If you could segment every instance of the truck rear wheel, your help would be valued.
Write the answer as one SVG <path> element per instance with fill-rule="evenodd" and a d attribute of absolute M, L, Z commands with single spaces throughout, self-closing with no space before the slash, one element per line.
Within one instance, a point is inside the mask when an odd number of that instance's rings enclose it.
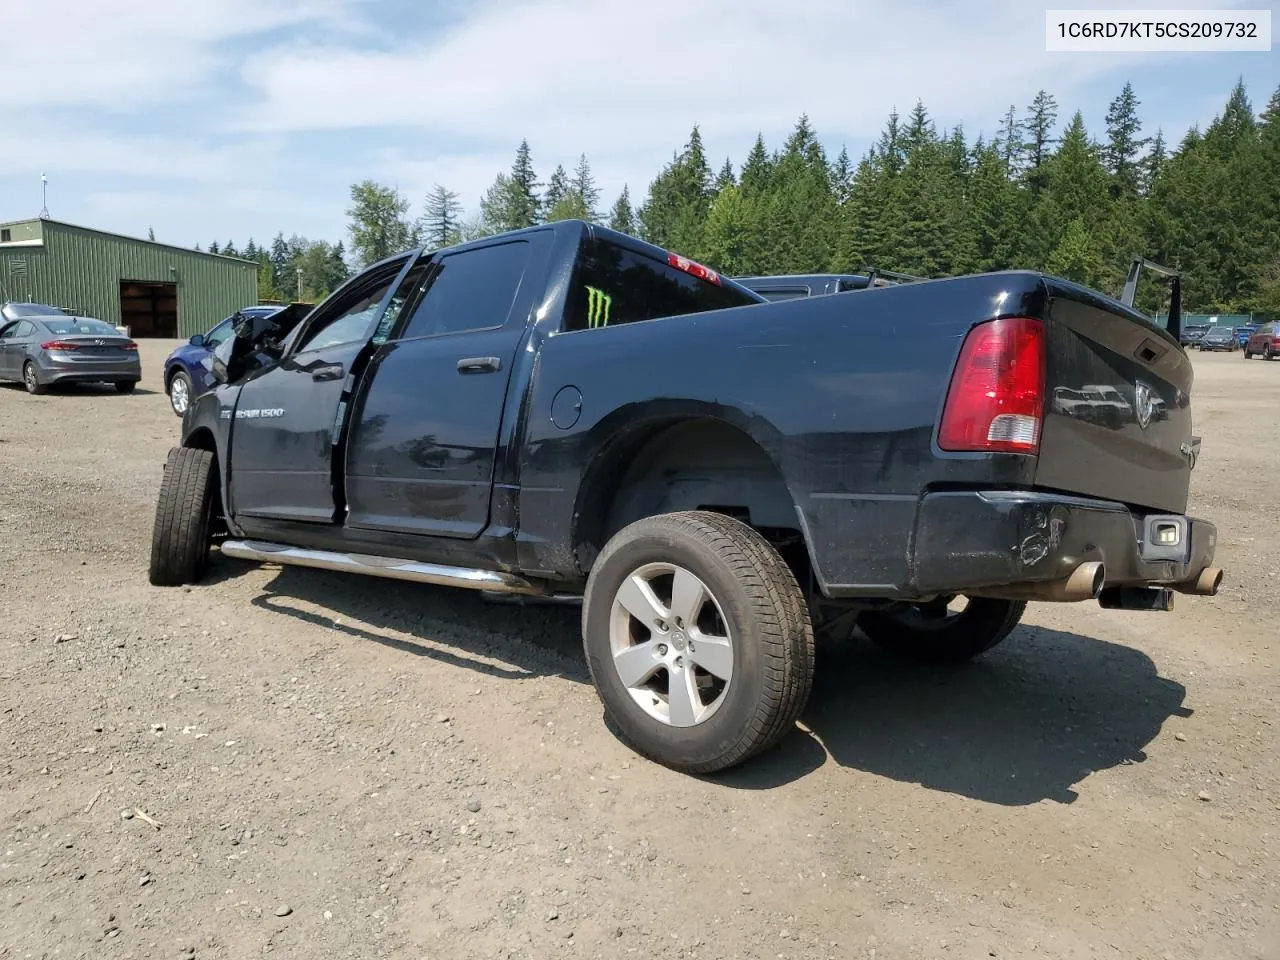
<path fill-rule="evenodd" d="M 176 586 L 197 582 L 208 568 L 211 529 L 216 492 L 214 456 L 210 451 L 191 448 L 175 448 L 170 451 L 159 493 L 154 524 L 150 566 L 150 582 L 157 586 Z"/>
<path fill-rule="evenodd" d="M 739 521 L 716 513 L 696 511 L 651 516 L 625 527 L 608 542 L 592 568 L 583 603 L 583 640 L 588 666 L 598 694 L 622 739 L 642 755 L 669 767 L 691 773 L 706 773 L 734 766 L 772 746 L 790 731 L 808 699 L 812 684 L 814 639 L 804 596 L 782 557 L 759 533 Z"/>
<path fill-rule="evenodd" d="M 915 605 L 903 611 L 866 613 L 859 618 L 858 626 L 878 646 L 892 653 L 927 662 L 942 664 L 958 664 L 969 660 L 991 649 L 1004 640 L 1018 624 L 1026 608 L 1026 602 L 983 598 L 969 598 L 963 610 L 957 612 L 939 604 Z"/>

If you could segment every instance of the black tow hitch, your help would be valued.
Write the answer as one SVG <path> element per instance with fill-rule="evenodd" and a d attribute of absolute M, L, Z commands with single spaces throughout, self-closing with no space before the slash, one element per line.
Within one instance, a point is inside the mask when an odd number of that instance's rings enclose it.
<path fill-rule="evenodd" d="M 1168 588 L 1116 586 L 1104 588 L 1099 594 L 1098 600 L 1100 607 L 1107 609 L 1168 612 L 1174 608 L 1174 591 Z"/>

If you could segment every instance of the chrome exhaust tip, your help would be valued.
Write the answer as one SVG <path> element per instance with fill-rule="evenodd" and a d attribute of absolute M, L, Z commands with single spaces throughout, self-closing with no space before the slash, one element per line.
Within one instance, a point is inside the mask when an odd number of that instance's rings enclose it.
<path fill-rule="evenodd" d="M 1062 586 L 1063 600 L 1081 600 L 1096 599 L 1101 592 L 1105 584 L 1105 565 L 1100 561 L 1081 563 Z"/>
<path fill-rule="evenodd" d="M 1170 585 L 1172 589 L 1191 595 L 1214 596 L 1218 593 L 1224 574 L 1223 568 L 1215 567 L 1206 567 L 1196 579 Z"/>

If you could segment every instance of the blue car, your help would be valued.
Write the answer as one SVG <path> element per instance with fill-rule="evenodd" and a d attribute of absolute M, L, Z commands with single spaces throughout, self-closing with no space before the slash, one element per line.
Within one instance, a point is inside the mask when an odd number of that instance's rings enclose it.
<path fill-rule="evenodd" d="M 237 316 L 260 318 L 272 317 L 284 307 L 272 305 L 246 307 L 217 324 L 207 333 L 193 335 L 187 343 L 174 350 L 164 362 L 164 384 L 174 413 L 180 417 L 184 415 L 193 398 L 213 387 L 212 358 L 214 350 L 233 334 L 233 322 Z"/>

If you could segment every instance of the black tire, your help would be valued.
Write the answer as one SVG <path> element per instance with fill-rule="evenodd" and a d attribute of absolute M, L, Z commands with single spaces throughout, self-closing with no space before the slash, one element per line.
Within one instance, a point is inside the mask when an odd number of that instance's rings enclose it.
<path fill-rule="evenodd" d="M 773 746 L 791 730 L 809 698 L 813 675 L 814 642 L 807 604 L 793 574 L 777 551 L 757 531 L 735 519 L 709 512 L 693 511 L 648 517 L 626 527 L 611 538 L 592 568 L 584 597 L 582 620 L 584 651 L 596 691 L 622 739 L 645 758 L 687 773 L 707 773 L 730 768 Z M 620 587 L 633 573 L 650 563 L 675 564 L 701 579 L 722 613 L 733 659 L 732 673 L 713 714 L 692 726 L 674 726 L 652 716 L 637 704 L 615 668 L 609 639 L 613 605 Z"/>
<path fill-rule="evenodd" d="M 28 393 L 34 395 L 46 394 L 48 387 L 39 380 L 38 372 L 35 366 L 31 361 L 27 361 L 24 365 L 23 370 L 23 381 Z"/>
<path fill-rule="evenodd" d="M 150 582 L 157 586 L 177 586 L 198 582 L 208 567 L 213 511 L 216 495 L 214 455 L 208 451 L 190 448 L 172 448 L 169 454 L 157 502 L 150 563 Z"/>
<path fill-rule="evenodd" d="M 1270 361 L 1274 359 L 1275 354 L 1271 346 L 1269 345 L 1264 349 L 1263 358 L 1265 360 Z"/>
<path fill-rule="evenodd" d="M 897 655 L 929 663 L 952 665 L 965 662 L 986 652 L 1004 640 L 1018 624 L 1026 608 L 1026 602 L 981 598 L 969 598 L 964 611 L 932 621 L 913 612 L 906 615 L 899 613 L 869 612 L 859 617 L 858 626 L 878 646 Z"/>
<path fill-rule="evenodd" d="M 124 394 L 131 393 L 136 389 L 138 381 L 121 381 L 115 383 L 114 386 L 117 393 Z"/>
<path fill-rule="evenodd" d="M 1243 350 L 1243 358 L 1247 360 L 1252 359 L 1253 355 L 1246 346 Z"/>
<path fill-rule="evenodd" d="M 173 394 L 174 386 L 179 380 L 183 381 L 188 405 L 192 398 L 192 389 L 193 385 L 190 377 L 185 371 L 179 370 L 170 378 L 167 388 L 167 392 L 170 399 L 171 408 L 175 414 L 180 417 L 184 417 L 185 411 L 179 411 L 174 404 Z"/>

